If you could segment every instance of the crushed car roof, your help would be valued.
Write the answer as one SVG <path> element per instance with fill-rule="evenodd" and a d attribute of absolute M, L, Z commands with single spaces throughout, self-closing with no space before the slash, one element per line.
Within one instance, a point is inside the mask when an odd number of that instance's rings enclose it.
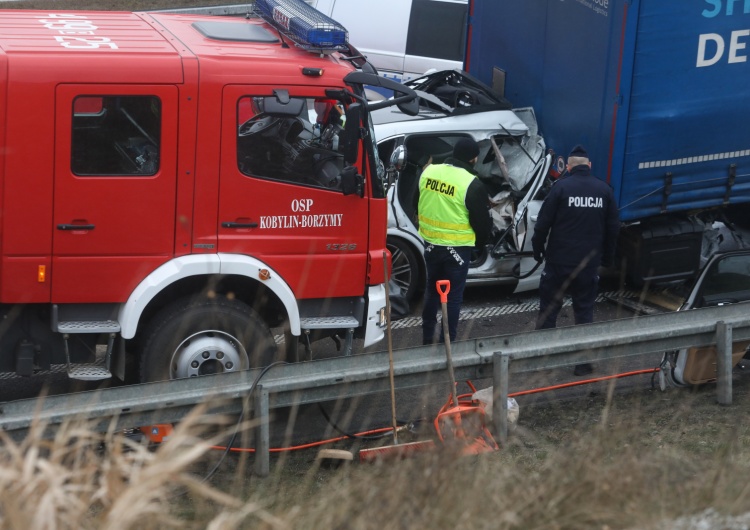
<path fill-rule="evenodd" d="M 403 83 L 418 92 L 421 98 L 420 105 L 436 111 L 453 115 L 480 112 L 490 110 L 508 110 L 512 108 L 512 103 L 481 81 L 462 70 L 443 70 L 430 73 Z"/>
<path fill-rule="evenodd" d="M 421 114 L 414 117 L 408 116 L 392 108 L 373 111 L 373 121 L 376 127 L 378 141 L 397 135 L 430 132 L 462 132 L 471 133 L 475 136 L 483 137 L 492 134 L 496 134 L 500 131 L 513 136 L 525 135 L 529 130 L 526 124 L 513 112 L 509 110 L 501 111 L 488 111 L 469 115 L 465 114 L 453 116 L 425 116 Z"/>
<path fill-rule="evenodd" d="M 511 103 L 496 93 L 489 87 L 467 73 L 459 70 L 445 70 L 427 74 L 403 84 L 415 90 L 420 99 L 420 113 L 416 116 L 406 115 L 394 107 L 377 110 L 372 113 L 373 121 L 377 128 L 379 140 L 395 135 L 434 131 L 439 132 L 469 132 L 476 136 L 483 137 L 501 131 L 511 135 L 525 135 L 529 130 L 526 124 L 513 112 Z"/>

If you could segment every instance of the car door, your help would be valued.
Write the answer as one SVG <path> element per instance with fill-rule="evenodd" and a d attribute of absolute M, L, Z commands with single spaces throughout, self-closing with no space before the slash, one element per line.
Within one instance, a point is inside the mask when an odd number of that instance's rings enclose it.
<path fill-rule="evenodd" d="M 390 138 L 379 144 L 379 151 L 384 163 L 387 167 L 390 154 L 398 145 L 404 145 L 406 152 L 406 163 L 398 175 L 397 179 L 389 189 L 388 195 L 389 205 L 389 225 L 418 237 L 418 229 L 415 220 L 416 207 L 415 198 L 420 176 L 425 167 L 432 163 L 443 163 L 448 157 L 452 156 L 453 147 L 460 138 L 469 136 L 465 133 L 455 132 L 448 132 L 432 133 L 428 132 L 421 134 L 412 134 Z"/>
<path fill-rule="evenodd" d="M 339 125 L 330 125 L 322 130 L 315 126 L 318 116 L 330 120 L 332 112 L 342 114 L 342 105 L 326 98 L 324 88 L 234 85 L 225 88 L 223 99 L 218 232 L 218 252 L 249 255 L 261 260 L 288 283 L 298 299 L 320 299 L 333 297 L 362 296 L 365 283 L 368 249 L 368 201 L 357 194 L 344 195 L 337 177 L 344 160 L 337 148 Z M 296 116 L 273 117 L 266 112 L 267 99 L 275 96 L 302 102 L 300 114 Z"/>
<path fill-rule="evenodd" d="M 750 300 L 750 250 L 743 250 L 714 255 L 705 265 L 686 300 L 682 310 L 731 304 Z M 711 347 L 688 348 L 677 353 L 674 369 L 674 377 L 677 382 L 683 384 L 701 384 L 716 378 L 716 347 Z M 734 366 L 745 355 L 750 345 L 750 341 L 734 341 L 732 348 L 732 361 Z"/>
<path fill-rule="evenodd" d="M 750 300 L 750 251 L 736 251 L 727 253 L 714 255 L 706 264 L 688 298 L 688 303 L 690 308 L 718 306 L 741 302 Z"/>
<path fill-rule="evenodd" d="M 543 198 L 540 193 L 547 177 L 552 161 L 552 154 L 547 154 L 537 162 L 534 169 L 530 187 L 524 197 L 518 204 L 514 219 L 515 232 L 514 236 L 517 242 L 517 247 L 522 253 L 518 271 L 519 279 L 514 292 L 519 293 L 538 288 L 542 267 L 537 267 L 537 263 L 533 257 L 532 238 L 539 212 L 543 202 Z"/>
<path fill-rule="evenodd" d="M 54 212 L 53 216 L 52 301 L 58 303 L 89 302 L 124 302 L 140 280 L 173 256 L 175 225 L 177 114 L 177 89 L 173 86 L 60 85 L 56 95 Z"/>

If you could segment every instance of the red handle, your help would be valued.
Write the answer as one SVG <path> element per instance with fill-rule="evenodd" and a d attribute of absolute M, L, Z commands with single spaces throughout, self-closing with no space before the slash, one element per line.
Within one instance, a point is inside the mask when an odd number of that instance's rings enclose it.
<path fill-rule="evenodd" d="M 441 303 L 447 303 L 447 296 L 450 291 L 450 280 L 438 280 L 436 283 L 436 289 L 440 295 Z"/>

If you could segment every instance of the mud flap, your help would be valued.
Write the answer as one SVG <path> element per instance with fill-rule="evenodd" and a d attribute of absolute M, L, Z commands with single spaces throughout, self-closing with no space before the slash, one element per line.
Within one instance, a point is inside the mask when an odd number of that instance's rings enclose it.
<path fill-rule="evenodd" d="M 396 320 L 407 317 L 410 312 L 410 305 L 401 288 L 391 279 L 388 284 L 389 292 L 389 298 L 391 310 L 391 320 Z"/>

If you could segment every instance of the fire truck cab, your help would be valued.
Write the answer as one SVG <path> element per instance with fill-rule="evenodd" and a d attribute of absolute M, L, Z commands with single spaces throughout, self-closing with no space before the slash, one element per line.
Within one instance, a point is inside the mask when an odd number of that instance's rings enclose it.
<path fill-rule="evenodd" d="M 113 373 L 123 379 L 148 381 L 189 377 L 266 365 L 277 359 L 297 360 L 299 337 L 341 336 L 347 354 L 356 335 L 368 346 L 382 339 L 385 319 L 386 211 L 384 168 L 378 162 L 363 85 L 390 83 L 402 96 L 386 103 L 408 106 L 414 92 L 378 76 L 347 42 L 344 28 L 318 25 L 315 11 L 299 13 L 303 0 L 258 0 L 256 7 L 266 20 L 149 13 L 1 10 L 0 29 L 0 371 L 28 375 L 65 362 L 72 377 L 97 380 Z M 97 351 L 107 351 L 104 366 L 92 365 Z M 273 330 L 286 337 L 278 347 Z"/>

